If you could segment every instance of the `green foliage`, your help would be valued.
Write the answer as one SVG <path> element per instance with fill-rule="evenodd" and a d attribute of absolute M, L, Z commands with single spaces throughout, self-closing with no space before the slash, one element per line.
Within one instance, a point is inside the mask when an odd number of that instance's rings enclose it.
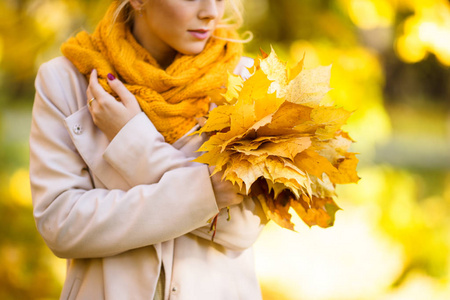
<path fill-rule="evenodd" d="M 61 287 L 61 279 L 58 271 L 63 265 L 52 254 L 38 234 L 32 216 L 31 200 L 27 191 L 28 173 L 24 170 L 20 170 L 10 176 L 2 172 L 0 176 L 1 180 L 0 189 L 0 219 L 2 223 L 0 230 L 0 263 L 2 267 L 0 271 L 0 299 L 23 299 L 58 298 Z"/>

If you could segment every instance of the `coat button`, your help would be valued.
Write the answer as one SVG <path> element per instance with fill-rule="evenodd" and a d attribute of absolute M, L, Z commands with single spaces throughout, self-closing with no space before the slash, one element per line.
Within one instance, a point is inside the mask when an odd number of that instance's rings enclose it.
<path fill-rule="evenodd" d="M 175 285 L 173 288 L 172 286 L 172 292 L 175 293 L 176 293 L 178 289 L 177 288 Z"/>
<path fill-rule="evenodd" d="M 73 127 L 73 132 L 78 135 L 80 135 L 82 132 L 82 126 L 79 124 L 75 124 Z"/>

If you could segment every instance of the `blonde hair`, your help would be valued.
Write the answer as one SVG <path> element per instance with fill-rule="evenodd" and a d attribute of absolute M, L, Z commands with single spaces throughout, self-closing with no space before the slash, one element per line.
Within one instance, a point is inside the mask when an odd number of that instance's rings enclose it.
<path fill-rule="evenodd" d="M 217 27 L 220 28 L 230 28 L 237 29 L 241 27 L 243 23 L 243 7 L 242 0 L 227 0 L 226 2 L 225 17 L 219 23 Z M 134 19 L 134 11 L 130 4 L 130 0 L 113 0 L 120 2 L 114 13 L 113 24 L 116 22 L 122 12 L 122 21 L 127 23 L 131 23 Z M 244 43 L 251 41 L 253 37 L 253 35 L 250 31 L 246 31 L 242 34 L 247 37 L 244 39 L 227 39 L 213 36 L 213 37 L 228 40 L 228 41 Z"/>
<path fill-rule="evenodd" d="M 113 0 L 120 2 L 118 6 L 114 12 L 113 19 L 113 25 L 117 20 L 122 11 L 123 11 L 123 21 L 126 23 L 130 23 L 134 18 L 133 8 L 131 7 L 130 0 Z"/>
<path fill-rule="evenodd" d="M 219 23 L 217 27 L 238 29 L 242 26 L 244 21 L 243 16 L 243 12 L 244 10 L 242 0 L 227 0 L 226 3 L 225 17 Z M 238 39 L 239 40 L 233 39 L 224 39 L 226 40 L 234 42 L 247 43 L 253 39 L 253 35 L 250 31 L 246 31 L 242 34 L 246 36 L 246 38 Z M 219 38 L 218 36 L 214 38 Z"/>

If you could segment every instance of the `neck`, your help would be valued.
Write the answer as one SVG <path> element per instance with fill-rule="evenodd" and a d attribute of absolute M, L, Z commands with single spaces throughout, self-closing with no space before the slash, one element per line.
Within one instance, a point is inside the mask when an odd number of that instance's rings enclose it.
<path fill-rule="evenodd" d="M 147 50 L 163 69 L 166 69 L 174 60 L 177 53 L 175 50 L 165 45 L 160 45 L 154 37 L 149 33 L 146 25 L 144 19 L 137 16 L 136 17 L 132 27 L 132 33 L 137 42 L 144 48 Z"/>

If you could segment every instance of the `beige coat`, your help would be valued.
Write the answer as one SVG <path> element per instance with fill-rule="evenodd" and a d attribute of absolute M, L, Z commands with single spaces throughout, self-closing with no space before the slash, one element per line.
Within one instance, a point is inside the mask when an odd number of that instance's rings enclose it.
<path fill-rule="evenodd" d="M 38 230 L 51 250 L 59 257 L 68 259 L 68 269 L 61 299 L 153 299 L 162 264 L 165 270 L 165 299 L 225 299 L 261 299 L 260 291 L 254 270 L 252 246 L 263 227 L 261 208 L 248 198 L 240 205 L 231 208 L 231 221 L 227 222 L 225 211 L 220 214 L 215 242 L 211 242 L 208 220 L 218 212 L 207 166 L 191 162 L 203 140 L 200 136 L 185 136 L 172 145 L 166 143 L 143 112 L 139 114 L 127 123 L 111 143 L 94 124 L 86 105 L 86 80 L 66 58 L 59 57 L 41 66 L 36 79 L 36 92 L 30 141 L 30 174 L 35 218 Z M 236 72 L 246 71 L 241 60 Z"/>

